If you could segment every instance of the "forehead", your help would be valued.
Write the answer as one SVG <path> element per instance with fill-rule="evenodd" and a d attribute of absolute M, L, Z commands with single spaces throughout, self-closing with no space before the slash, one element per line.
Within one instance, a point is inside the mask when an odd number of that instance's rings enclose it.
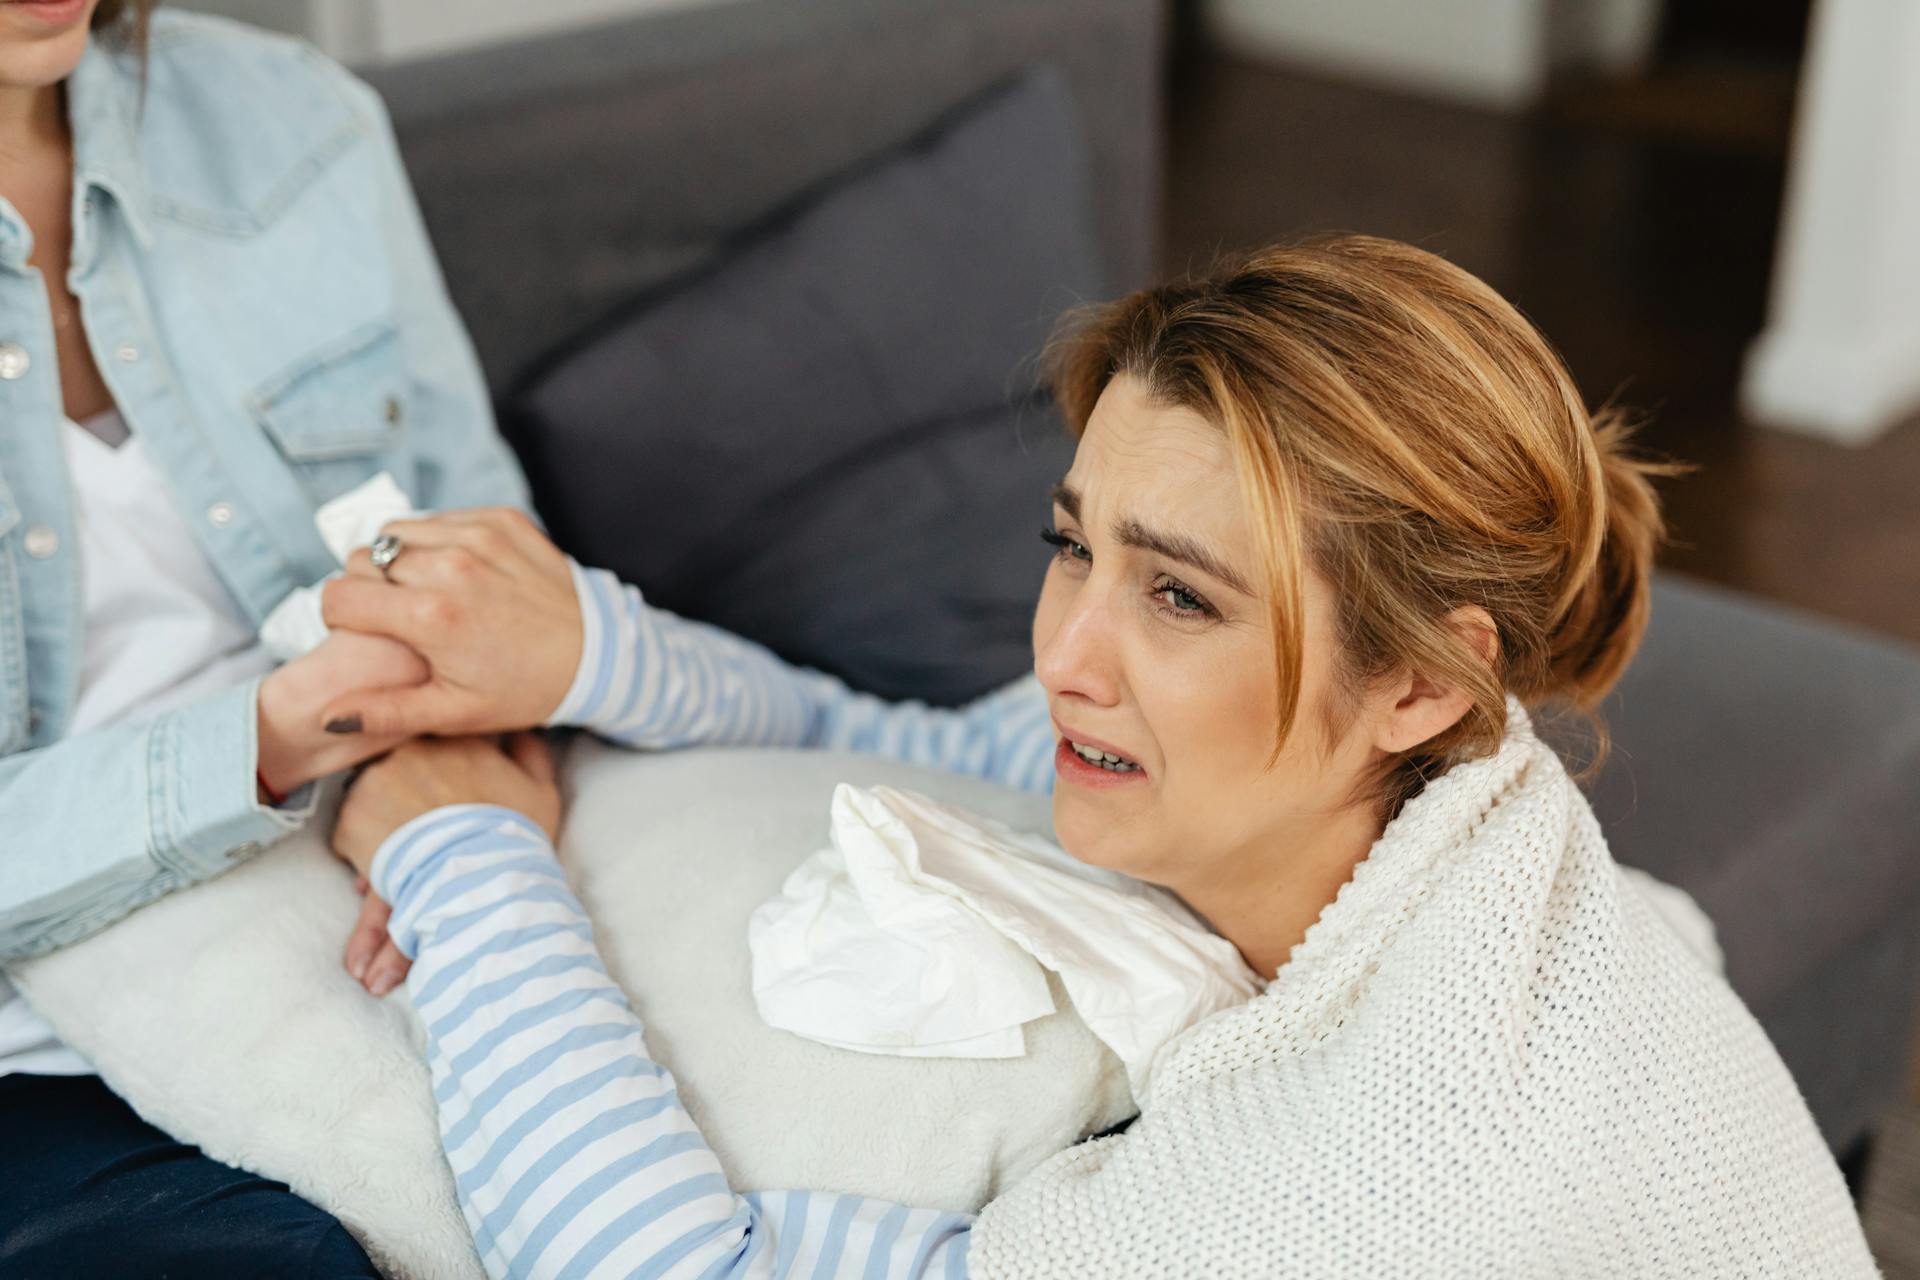
<path fill-rule="evenodd" d="M 1125 518 L 1208 537 L 1225 552 L 1240 548 L 1244 534 L 1242 504 L 1231 452 L 1223 432 L 1189 409 L 1168 406 L 1149 399 L 1139 381 L 1122 375 L 1107 385 L 1089 418 L 1065 480 L 1082 498 L 1084 516 L 1104 522 Z"/>

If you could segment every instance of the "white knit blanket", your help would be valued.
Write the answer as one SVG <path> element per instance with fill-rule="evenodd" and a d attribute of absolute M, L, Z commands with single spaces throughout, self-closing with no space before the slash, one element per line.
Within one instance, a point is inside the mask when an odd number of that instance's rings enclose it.
<path fill-rule="evenodd" d="M 987 1208 L 973 1233 L 969 1272 L 982 1280 L 1395 1277 L 1596 1280 L 1709 1280 L 1716 1277 L 1853 1278 L 1877 1275 L 1842 1180 L 1793 1082 L 1759 1026 L 1718 974 L 1688 947 L 1612 860 L 1585 800 L 1514 705 L 1506 744 L 1494 757 L 1455 769 L 1407 806 L 1261 995 L 1194 1027 L 1164 1053 L 1141 1119 L 1123 1135 L 1067 1149 Z"/>
<path fill-rule="evenodd" d="M 1106 1128 L 1134 1111 L 1120 1062 L 1081 1024 L 1056 986 L 1057 1013 L 1028 1026 L 1026 1058 L 970 1061 L 873 1056 L 830 1048 L 765 1026 L 750 994 L 746 920 L 800 861 L 827 843 L 829 800 L 836 782 L 884 783 L 925 793 L 1029 831 L 1051 829 L 1047 798 L 866 756 L 798 752 L 696 751 L 646 756 L 581 741 L 566 764 L 570 804 L 561 855 L 590 914 L 610 969 L 635 1000 L 656 1055 L 677 1073 L 685 1101 L 740 1190 L 795 1187 L 853 1192 L 924 1206 L 971 1211 L 1083 1134 Z M 221 1159 L 282 1180 L 347 1223 L 390 1276 L 428 1280 L 481 1275 L 441 1152 L 419 1037 L 403 993 L 376 1002 L 342 972 L 339 956 L 357 908 L 348 872 L 322 848 L 323 820 L 234 872 L 151 905 L 91 939 L 13 970 L 22 992 L 145 1118 Z"/>

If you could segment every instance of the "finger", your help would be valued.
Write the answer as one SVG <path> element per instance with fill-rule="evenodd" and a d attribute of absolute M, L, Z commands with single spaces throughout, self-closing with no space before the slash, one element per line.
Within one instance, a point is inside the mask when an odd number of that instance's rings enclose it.
<path fill-rule="evenodd" d="M 542 737 L 529 731 L 511 734 L 506 741 L 507 752 L 517 765 L 537 781 L 546 785 L 556 785 L 557 774 L 551 751 Z"/>
<path fill-rule="evenodd" d="M 514 554 L 534 573 L 549 574 L 566 565 L 568 557 L 553 541 L 547 530 L 530 513 L 515 507 L 490 507 L 447 512 L 444 517 L 450 523 L 478 524 L 499 532 Z"/>
<path fill-rule="evenodd" d="M 404 550 L 418 548 L 461 549 L 506 572 L 517 573 L 538 567 L 536 553 L 546 545 L 546 537 L 525 515 L 508 508 L 480 508 L 441 513 L 425 519 L 391 521 L 382 527 L 382 532 L 399 538 Z"/>
<path fill-rule="evenodd" d="M 388 904 L 377 897 L 369 896 L 364 902 L 354 927 L 349 936 L 343 959 L 346 970 L 355 979 L 364 983 L 371 972 L 373 963 L 384 945 L 388 945 L 387 923 L 391 913 Z"/>
<path fill-rule="evenodd" d="M 399 538 L 403 554 L 416 550 L 462 548 L 492 562 L 517 558 L 512 539 L 496 520 L 475 518 L 472 514 L 450 513 L 424 519 L 392 521 L 382 527 L 382 532 Z"/>
<path fill-rule="evenodd" d="M 426 612 L 433 607 L 432 597 L 424 592 L 398 590 L 379 576 L 370 579 L 353 575 L 329 578 L 321 587 L 322 617 L 330 629 L 342 629 L 389 636 L 421 652 L 424 638 L 432 633 L 434 619 Z"/>
<path fill-rule="evenodd" d="M 366 876 L 362 875 L 356 875 L 355 880 L 355 891 L 357 895 L 364 897 L 369 892 L 370 884 Z"/>
<path fill-rule="evenodd" d="M 513 507 L 493 506 L 450 509 L 427 516 L 389 522 L 382 526 L 383 530 L 397 532 L 406 524 L 430 524 L 444 530 L 457 526 L 478 526 L 491 528 L 516 544 L 547 540 L 547 534 L 528 513 Z"/>
<path fill-rule="evenodd" d="M 403 542 L 401 553 L 391 560 L 384 571 L 373 566 L 370 548 L 362 547 L 351 551 L 344 566 L 345 575 L 367 582 L 404 587 L 425 587 L 437 585 L 470 585 L 470 570 L 485 563 L 477 553 L 463 546 L 411 544 Z"/>
<path fill-rule="evenodd" d="M 377 997 L 385 995 L 403 982 L 411 967 L 411 962 L 388 937 L 368 969 L 364 985 L 369 993 Z"/>
<path fill-rule="evenodd" d="M 467 714 L 465 699 L 442 684 L 432 683 L 357 691 L 334 701 L 321 716 L 321 724 L 327 733 L 403 738 L 429 734 L 445 735 L 463 732 L 462 722 Z"/>
<path fill-rule="evenodd" d="M 343 572 L 349 576 L 375 581 L 384 581 L 384 575 L 372 563 L 369 547 L 363 546 L 354 549 L 349 553 L 343 565 Z"/>

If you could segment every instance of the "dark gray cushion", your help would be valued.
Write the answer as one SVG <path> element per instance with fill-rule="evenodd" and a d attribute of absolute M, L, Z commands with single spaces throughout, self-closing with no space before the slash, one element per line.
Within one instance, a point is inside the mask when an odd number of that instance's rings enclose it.
<path fill-rule="evenodd" d="M 1615 752 L 1589 791 L 1615 857 L 1688 889 L 1719 926 L 1730 981 L 1752 1007 L 1763 1012 L 1807 971 L 1893 913 L 1913 914 L 1920 890 L 1913 873 L 1912 782 L 1920 772 L 1920 665 L 1911 649 L 1709 586 L 1662 574 L 1656 581 L 1652 616 L 1643 647 L 1601 711 L 1615 738 Z"/>
<path fill-rule="evenodd" d="M 662 607 L 716 623 L 885 696 L 962 702 L 1028 667 L 1027 622 L 1046 557 L 1034 534 L 1047 517 L 1046 490 L 1070 457 L 1051 410 L 1033 393 L 1033 359 L 1061 309 L 1105 292 L 1090 216 L 1086 158 L 1071 99 L 1057 72 L 1032 70 L 899 151 L 881 158 L 744 237 L 718 266 L 644 297 L 542 369 L 503 405 L 503 424 L 528 470 L 538 506 L 557 540 L 583 562 L 614 570 Z"/>
<path fill-rule="evenodd" d="M 1138 287 L 1152 272 L 1161 185 L 1164 0 L 731 0 L 724 4 L 644 5 L 640 16 L 535 38 L 363 70 L 387 103 L 449 287 L 496 393 L 518 384 L 539 354 L 618 302 L 712 258 L 725 238 L 833 174 L 910 138 L 959 104 L 1037 61 L 1061 67 L 1080 109 L 1097 200 L 1093 224 L 1116 287 Z"/>

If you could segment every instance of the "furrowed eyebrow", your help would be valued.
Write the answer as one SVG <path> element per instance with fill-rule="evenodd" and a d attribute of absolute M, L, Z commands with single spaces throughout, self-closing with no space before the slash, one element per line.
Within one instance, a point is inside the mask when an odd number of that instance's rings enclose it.
<path fill-rule="evenodd" d="M 1200 570 L 1246 595 L 1253 594 L 1243 579 L 1201 543 L 1187 536 L 1153 530 L 1132 519 L 1124 519 L 1115 524 L 1114 537 L 1123 545 L 1152 551 Z"/>
<path fill-rule="evenodd" d="M 1130 517 L 1117 522 L 1114 528 L 1114 538 L 1123 545 L 1154 552 L 1197 569 L 1248 596 L 1254 595 L 1245 580 L 1202 543 L 1188 536 L 1154 530 Z M 1081 520 L 1081 497 L 1078 491 L 1063 480 L 1054 485 L 1051 492 L 1052 501 L 1064 511 L 1071 520 Z"/>
<path fill-rule="evenodd" d="M 1079 492 L 1063 479 L 1054 484 L 1051 491 L 1051 501 L 1061 507 L 1071 519 L 1079 521 L 1081 502 Z"/>

